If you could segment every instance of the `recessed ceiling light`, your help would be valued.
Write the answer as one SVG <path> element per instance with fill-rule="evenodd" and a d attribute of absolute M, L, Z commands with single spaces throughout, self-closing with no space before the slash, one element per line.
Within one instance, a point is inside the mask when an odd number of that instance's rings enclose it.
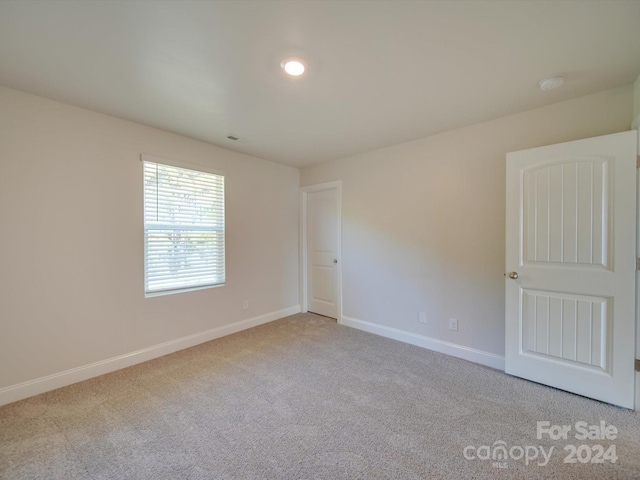
<path fill-rule="evenodd" d="M 539 86 L 542 91 L 548 91 L 560 87 L 564 82 L 564 75 L 553 75 L 540 80 Z"/>
<path fill-rule="evenodd" d="M 286 58 L 281 62 L 281 66 L 286 73 L 292 76 L 299 76 L 303 74 L 305 70 L 306 66 L 306 62 L 300 58 Z"/>

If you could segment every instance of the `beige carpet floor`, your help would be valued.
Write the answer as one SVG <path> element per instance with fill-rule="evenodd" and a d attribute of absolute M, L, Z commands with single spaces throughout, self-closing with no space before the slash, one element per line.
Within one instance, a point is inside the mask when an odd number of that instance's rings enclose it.
<path fill-rule="evenodd" d="M 0 408 L 0 479 L 13 479 L 452 479 L 527 478 L 580 479 L 640 479 L 640 414 L 518 379 L 475 364 L 349 328 L 313 314 L 299 314 L 161 358 L 5 406 Z M 575 422 L 597 425 L 603 421 L 619 430 L 615 439 L 575 440 Z M 536 439 L 537 421 L 573 426 L 567 440 Z M 507 459 L 499 463 L 482 458 L 502 451 L 497 446 L 507 447 Z M 553 450 L 546 465 L 538 447 Z M 618 459 L 600 455 L 599 445 L 611 455 L 613 445 Z M 575 445 L 577 456 L 571 457 L 566 445 Z"/>

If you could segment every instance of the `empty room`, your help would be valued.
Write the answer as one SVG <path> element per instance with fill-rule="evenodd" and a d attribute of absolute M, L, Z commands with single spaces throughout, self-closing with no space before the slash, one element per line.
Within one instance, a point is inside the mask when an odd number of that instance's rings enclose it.
<path fill-rule="evenodd" d="M 640 479 L 639 167 L 640 89 L 640 0 L 121 0 L 0 0 L 0 479 Z"/>

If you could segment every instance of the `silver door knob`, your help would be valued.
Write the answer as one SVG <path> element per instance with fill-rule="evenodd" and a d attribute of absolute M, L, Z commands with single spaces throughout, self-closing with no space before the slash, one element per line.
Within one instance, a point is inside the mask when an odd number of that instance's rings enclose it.
<path fill-rule="evenodd" d="M 519 276 L 517 272 L 510 272 L 506 275 L 511 279 L 518 279 Z"/>

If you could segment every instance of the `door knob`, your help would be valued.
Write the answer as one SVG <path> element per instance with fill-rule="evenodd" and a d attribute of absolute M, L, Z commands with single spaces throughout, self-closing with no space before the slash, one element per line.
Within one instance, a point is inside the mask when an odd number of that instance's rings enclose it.
<path fill-rule="evenodd" d="M 338 260 L 337 259 L 333 259 L 333 263 L 336 264 L 338 263 Z"/>
<path fill-rule="evenodd" d="M 517 272 L 510 272 L 506 274 L 510 279 L 518 279 L 519 276 Z"/>

